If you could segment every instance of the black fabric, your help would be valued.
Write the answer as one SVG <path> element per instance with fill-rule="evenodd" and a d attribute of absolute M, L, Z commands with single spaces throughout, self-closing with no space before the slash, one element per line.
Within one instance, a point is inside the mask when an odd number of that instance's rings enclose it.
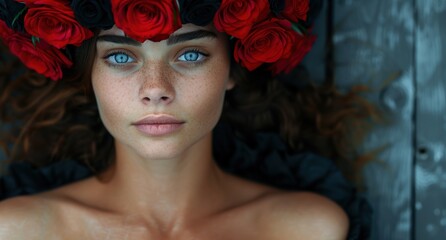
<path fill-rule="evenodd" d="M 36 169 L 26 162 L 14 163 L 9 166 L 9 174 L 0 178 L 0 200 L 16 196 L 33 194 L 59 187 L 69 183 L 83 179 L 92 175 L 91 171 L 85 166 L 73 160 L 64 160 L 48 166 Z"/>
<path fill-rule="evenodd" d="M 367 201 L 358 194 L 353 187 L 342 175 L 330 160 L 311 153 L 297 153 L 290 151 L 277 134 L 267 133 L 258 133 L 250 138 L 243 138 L 236 136 L 233 130 L 228 126 L 219 124 L 214 132 L 214 154 L 217 162 L 223 170 L 245 178 L 284 189 L 298 191 L 302 190 L 315 192 L 330 198 L 344 208 L 350 219 L 349 240 L 369 239 L 372 210 Z M 17 163 L 10 165 L 9 175 L 0 178 L 0 200 L 16 196 L 36 193 L 52 189 L 93 175 L 85 166 L 73 160 L 65 160 L 49 166 L 36 169 L 27 163 Z"/>
<path fill-rule="evenodd" d="M 220 124 L 214 131 L 214 153 L 216 160 L 221 168 L 236 175 L 258 182 L 287 190 L 316 192 L 329 198 L 337 203 L 345 210 L 349 217 L 350 221 L 349 240 L 361 240 L 370 238 L 372 211 L 370 205 L 360 193 L 358 193 L 351 183 L 345 179 L 334 163 L 330 160 L 309 152 L 297 153 L 290 150 L 278 134 L 272 133 L 256 133 L 254 136 L 242 138 L 235 135 L 234 131 L 227 125 Z"/>

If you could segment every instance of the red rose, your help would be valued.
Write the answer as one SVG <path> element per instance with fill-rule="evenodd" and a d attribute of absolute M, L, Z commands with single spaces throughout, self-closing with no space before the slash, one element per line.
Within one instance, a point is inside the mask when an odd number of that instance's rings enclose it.
<path fill-rule="evenodd" d="M 31 35 L 35 36 L 44 40 L 51 45 L 57 48 L 63 48 L 67 45 L 70 44 L 78 46 L 86 39 L 90 38 L 94 35 L 90 30 L 80 25 L 76 20 L 73 12 L 69 5 L 69 0 L 22 0 L 28 8 L 24 21 L 26 31 Z"/>
<path fill-rule="evenodd" d="M 237 41 L 235 45 L 234 54 L 235 60 L 251 71 L 258 67 L 264 63 L 273 63 L 281 59 L 290 57 L 296 40 L 296 32 L 292 30 L 290 21 L 273 18 L 272 19 L 265 21 L 253 26 L 251 32 L 243 39 Z"/>
<path fill-rule="evenodd" d="M 282 73 L 290 73 L 302 60 L 312 47 L 316 39 L 314 35 L 303 36 L 296 33 L 296 40 L 291 56 L 288 58 L 281 59 L 272 65 L 270 66 L 269 70 L 275 75 Z"/>
<path fill-rule="evenodd" d="M 289 20 L 293 22 L 298 22 L 299 20 L 303 20 L 305 21 L 307 17 L 307 13 L 309 9 L 309 0 L 285 0 L 285 5 L 284 9 L 281 13 L 282 16 Z"/>
<path fill-rule="evenodd" d="M 14 55 L 15 55 L 29 68 L 53 80 L 57 80 L 62 78 L 62 67 L 71 68 L 72 63 L 60 50 L 46 43 L 42 40 L 34 44 L 31 40 L 32 36 L 13 31 L 7 27 L 6 23 L 0 20 L 0 31 L 4 43 Z"/>
<path fill-rule="evenodd" d="M 171 34 L 181 27 L 181 20 L 178 7 L 176 4 L 176 0 L 112 0 L 112 9 L 116 26 L 123 30 L 126 35 L 140 42 L 143 42 L 148 39 L 152 41 L 159 41 L 167 39 Z"/>
<path fill-rule="evenodd" d="M 244 38 L 249 32 L 254 24 L 258 22 L 267 18 L 270 12 L 269 4 L 268 0 L 222 0 L 221 5 L 214 17 L 214 25 L 218 31 L 227 33 L 227 34 L 240 39 Z"/>
<path fill-rule="evenodd" d="M 7 44 L 8 37 L 14 32 L 14 31 L 7 26 L 6 22 L 0 19 L 0 38 L 6 46 Z"/>

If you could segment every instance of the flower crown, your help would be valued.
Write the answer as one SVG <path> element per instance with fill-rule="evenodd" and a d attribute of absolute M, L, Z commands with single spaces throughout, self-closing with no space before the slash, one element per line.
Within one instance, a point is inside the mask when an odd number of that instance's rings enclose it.
<path fill-rule="evenodd" d="M 87 39 L 93 37 L 93 30 L 110 28 L 114 25 L 123 30 L 126 35 L 140 42 L 147 40 L 158 41 L 166 39 L 183 24 L 190 23 L 204 27 L 212 22 L 218 31 L 225 32 L 235 41 L 233 54 L 235 61 L 251 71 L 264 64 L 274 75 L 284 72 L 290 72 L 302 59 L 310 49 L 315 39 L 313 35 L 308 35 L 305 29 L 298 22 L 305 21 L 309 7 L 309 0 L 120 0 L 0 0 L 0 39 L 27 67 L 53 80 L 62 78 L 64 68 L 71 68 L 72 62 L 66 50 L 67 46 L 79 46 Z"/>

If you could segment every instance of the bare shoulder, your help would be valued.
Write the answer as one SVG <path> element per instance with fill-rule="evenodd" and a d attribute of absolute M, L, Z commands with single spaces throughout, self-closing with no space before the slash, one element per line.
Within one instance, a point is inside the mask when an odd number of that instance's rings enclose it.
<path fill-rule="evenodd" d="M 51 212 L 47 203 L 41 198 L 33 196 L 24 196 L 13 198 L 0 202 L 0 239 L 9 239 L 13 240 L 18 239 L 47 239 L 46 230 L 50 224 Z"/>
<path fill-rule="evenodd" d="M 16 239 L 43 240 L 62 239 L 58 236 L 63 231 L 68 222 L 65 216 L 68 211 L 73 211 L 73 200 L 65 192 L 73 190 L 73 186 L 68 185 L 63 187 L 49 191 L 33 195 L 11 198 L 0 202 L 0 239 L 7 239 L 14 240 Z"/>
<path fill-rule="evenodd" d="M 347 216 L 343 209 L 334 202 L 327 198 L 314 193 L 304 192 L 282 192 L 270 196 L 265 203 L 267 206 L 262 214 L 262 219 L 261 224 L 263 224 L 267 235 L 270 236 L 266 239 L 312 239 L 337 240 L 346 239 L 349 225 L 349 221 Z"/>

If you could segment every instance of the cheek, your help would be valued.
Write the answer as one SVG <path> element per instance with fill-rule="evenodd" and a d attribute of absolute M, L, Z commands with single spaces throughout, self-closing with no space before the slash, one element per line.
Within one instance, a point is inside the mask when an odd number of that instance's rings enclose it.
<path fill-rule="evenodd" d="M 106 76 L 102 74 L 96 74 L 92 73 L 92 84 L 100 116 L 102 121 L 108 130 L 110 131 L 112 126 L 119 120 L 119 116 L 122 115 L 126 108 L 123 106 L 125 102 L 123 94 L 119 90 L 123 90 L 117 85 L 113 83 L 112 85 L 113 81 L 106 81 L 106 79 L 111 79 Z"/>
<path fill-rule="evenodd" d="M 184 101 L 189 105 L 189 109 L 193 109 L 197 121 L 204 126 L 215 125 L 220 117 L 224 100 L 225 93 L 227 88 L 228 80 L 225 76 L 226 76 L 225 71 L 218 70 L 208 74 L 204 74 L 199 80 L 195 81 L 199 84 L 194 84 L 194 86 L 190 86 L 187 92 L 187 101 Z"/>

